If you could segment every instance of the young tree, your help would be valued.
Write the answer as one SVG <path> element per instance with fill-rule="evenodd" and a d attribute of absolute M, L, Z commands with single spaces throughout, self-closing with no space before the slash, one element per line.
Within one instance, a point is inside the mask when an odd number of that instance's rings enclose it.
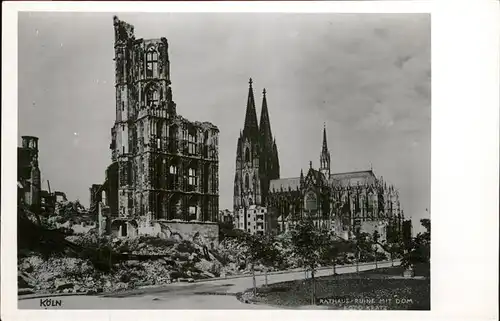
<path fill-rule="evenodd" d="M 311 220 L 301 220 L 293 227 L 291 232 L 292 246 L 294 250 L 294 255 L 301 261 L 304 268 L 311 271 L 312 293 L 312 304 L 314 305 L 316 300 L 315 277 L 315 272 L 321 260 L 321 249 L 324 245 L 324 235 L 316 228 Z"/>
<path fill-rule="evenodd" d="M 394 266 L 394 258 L 398 256 L 397 255 L 401 253 L 403 247 L 402 246 L 400 243 L 388 243 L 385 248 L 387 252 L 389 252 L 391 262 L 391 266 Z"/>
<path fill-rule="evenodd" d="M 330 241 L 325 243 L 322 255 L 324 260 L 328 261 L 332 264 L 333 268 L 333 275 L 337 275 L 336 270 L 336 260 L 339 254 L 339 250 L 338 246 L 334 241 L 330 240 L 328 240 Z"/>
<path fill-rule="evenodd" d="M 361 255 L 364 253 L 369 246 L 366 241 L 367 239 L 368 234 L 363 232 L 362 231 L 361 233 L 359 229 L 355 231 L 354 236 L 355 234 L 354 244 L 353 244 L 356 255 L 356 273 L 359 273 L 359 263 L 361 259 Z"/>
<path fill-rule="evenodd" d="M 265 265 L 265 283 L 267 287 L 267 267 L 271 266 L 280 262 L 281 258 L 279 251 L 274 244 L 274 239 L 272 236 L 268 236 L 246 235 L 245 240 L 245 255 L 248 263 L 250 263 L 253 281 L 253 291 L 256 296 L 256 284 L 255 265 L 260 264 Z"/>
<path fill-rule="evenodd" d="M 403 255 L 401 265 L 407 269 L 411 269 L 415 264 L 419 263 L 430 264 L 430 219 L 423 219 L 419 222 L 425 227 L 426 231 L 427 232 L 419 233 L 415 237 L 411 238 L 405 242 L 405 247 L 406 249 Z"/>
<path fill-rule="evenodd" d="M 378 242 L 380 237 L 380 236 L 377 230 L 375 230 L 373 234 L 374 251 L 375 259 L 375 267 L 378 268 L 377 255 Z"/>
<path fill-rule="evenodd" d="M 264 265 L 265 271 L 265 286 L 268 286 L 268 268 L 274 266 L 278 266 L 282 264 L 283 259 L 279 250 L 275 245 L 275 238 L 271 235 L 266 235 L 261 239 L 262 245 L 262 251 L 260 254 L 259 261 Z"/>
<path fill-rule="evenodd" d="M 245 255 L 247 264 L 250 264 L 252 276 L 253 284 L 253 294 L 256 295 L 256 283 L 255 270 L 255 266 L 262 251 L 262 245 L 259 238 L 254 235 L 245 235 L 244 240 L 246 250 L 245 251 Z"/>
<path fill-rule="evenodd" d="M 336 266 L 338 258 L 342 253 L 348 252 L 348 244 L 344 241 L 337 239 L 333 234 L 328 232 L 324 232 L 324 236 L 325 240 L 322 249 L 322 259 L 326 262 L 332 263 L 333 275 L 337 275 L 336 270 Z"/>

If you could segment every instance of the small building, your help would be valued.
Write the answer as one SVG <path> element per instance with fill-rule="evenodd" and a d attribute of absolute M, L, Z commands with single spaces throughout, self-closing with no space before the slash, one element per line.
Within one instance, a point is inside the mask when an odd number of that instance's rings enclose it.
<path fill-rule="evenodd" d="M 237 226 L 234 226 L 238 229 L 243 230 L 250 234 L 254 234 L 261 235 L 267 234 L 269 231 L 267 209 L 268 208 L 256 205 L 252 205 L 247 208 L 240 208 L 238 212 Z"/>
<path fill-rule="evenodd" d="M 220 210 L 219 212 L 218 221 L 219 223 L 234 224 L 234 213 L 228 209 L 224 209 L 226 210 Z"/>

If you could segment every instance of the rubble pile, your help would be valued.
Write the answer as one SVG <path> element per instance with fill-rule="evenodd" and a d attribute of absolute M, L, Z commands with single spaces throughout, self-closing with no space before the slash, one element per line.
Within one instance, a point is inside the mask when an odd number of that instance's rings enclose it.
<path fill-rule="evenodd" d="M 28 288 L 35 292 L 56 292 L 60 293 L 96 291 L 96 288 L 102 286 L 102 275 L 93 268 L 92 264 L 88 261 L 76 258 L 50 258 L 46 260 L 39 256 L 35 255 L 25 257 L 20 259 L 18 267 L 19 273 L 19 288 Z"/>
<path fill-rule="evenodd" d="M 174 282 L 193 282 L 200 279 L 219 277 L 251 273 L 245 254 L 245 241 L 239 237 L 227 237 L 217 247 L 209 249 L 206 245 L 194 241 L 143 236 L 126 238 L 116 238 L 112 236 L 98 236 L 95 229 L 82 234 L 70 233 L 60 228 L 51 229 L 52 224 L 41 221 L 40 216 L 32 215 L 29 211 L 21 210 L 18 223 L 31 237 L 19 239 L 18 276 L 19 293 L 89 293 L 112 292 L 146 286 L 162 285 Z M 277 239 L 277 245 L 286 256 L 291 257 L 286 241 Z M 271 271 L 282 267 L 272 267 L 256 266 L 255 271 Z M 79 211 L 78 205 L 67 203 L 67 212 Z M 287 267 L 296 263 L 286 261 Z"/>
<path fill-rule="evenodd" d="M 198 279 L 214 278 L 223 275 L 239 274 L 246 271 L 245 267 L 230 261 L 235 255 L 226 255 L 220 247 L 209 251 L 205 246 L 188 241 L 179 241 L 172 239 L 161 239 L 149 237 L 140 237 L 123 239 L 104 237 L 98 239 L 94 232 L 81 235 L 71 235 L 66 237 L 67 240 L 83 248 L 109 248 L 111 255 L 109 259 L 112 266 L 110 272 L 103 272 L 96 268 L 90 259 L 67 257 L 57 257 L 53 256 L 46 259 L 35 253 L 20 258 L 18 263 L 19 271 L 19 287 L 25 294 L 27 289 L 36 293 L 75 293 L 80 292 L 89 293 L 112 292 L 145 286 L 162 285 L 174 282 L 193 282 Z M 219 261 L 220 257 L 224 262 Z"/>

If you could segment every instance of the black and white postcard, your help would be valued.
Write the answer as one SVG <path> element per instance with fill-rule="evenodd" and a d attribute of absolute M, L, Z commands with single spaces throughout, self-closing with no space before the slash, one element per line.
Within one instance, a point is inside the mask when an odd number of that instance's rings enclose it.
<path fill-rule="evenodd" d="M 21 10 L 17 12 L 17 121 L 17 131 L 9 134 L 17 139 L 16 180 L 10 199 L 15 205 L 7 215 L 15 243 L 9 245 L 17 276 L 9 293 L 18 311 L 76 310 L 328 310 L 332 313 L 348 310 L 430 311 L 435 298 L 431 286 L 448 268 L 433 247 L 438 232 L 431 233 L 431 222 L 445 218 L 452 230 L 456 214 L 431 203 L 431 150 L 434 142 L 433 67 L 431 63 L 431 12 L 426 10 L 392 11 L 272 12 L 199 12 L 159 10 L 143 11 L 138 3 L 136 9 L 89 10 Z M 468 197 L 467 193 L 455 196 L 457 203 Z M 7 245 L 2 238 L 2 257 Z M 441 270 L 434 276 L 434 263 Z M 433 180 L 440 174 L 433 168 Z"/>

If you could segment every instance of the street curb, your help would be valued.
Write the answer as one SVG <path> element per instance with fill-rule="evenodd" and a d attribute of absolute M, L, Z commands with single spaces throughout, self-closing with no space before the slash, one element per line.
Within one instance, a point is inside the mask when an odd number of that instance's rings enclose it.
<path fill-rule="evenodd" d="M 124 294 L 128 291 L 116 291 L 114 292 L 107 292 L 88 294 L 86 292 L 74 293 L 46 293 L 34 294 L 18 295 L 18 300 L 36 299 L 40 298 L 70 296 L 110 296 Z M 196 280 L 190 284 L 215 281 L 236 279 L 248 277 L 252 277 L 252 274 L 245 274 L 243 275 L 238 275 Z M 153 289 L 157 289 L 183 283 L 185 282 L 178 282 L 152 287 L 140 287 L 128 290 L 129 291 L 137 291 L 129 294 L 132 295 L 138 295 L 146 293 L 139 290 Z M 305 272 L 305 269 L 294 269 L 292 270 L 270 272 L 266 275 L 277 275 L 290 273 Z M 351 264 L 347 265 L 336 265 L 336 268 L 347 268 L 356 266 L 356 264 Z M 323 267 L 316 269 L 319 271 L 333 269 L 332 265 L 327 267 Z M 357 266 L 364 266 L 373 264 L 376 262 L 362 262 Z M 378 261 L 379 264 L 389 263 L 392 261 Z M 261 276 L 265 276 L 265 273 L 260 273 L 255 275 L 256 277 Z M 399 260 L 394 260 L 394 263 L 399 262 Z"/>
<path fill-rule="evenodd" d="M 22 300 L 33 299 L 42 298 L 53 297 L 58 296 L 56 297 L 63 296 L 85 296 L 83 295 L 90 296 L 95 296 L 100 294 L 88 294 L 85 292 L 81 292 L 79 293 L 42 293 L 36 294 L 18 295 L 18 300 Z"/>
<path fill-rule="evenodd" d="M 252 276 L 252 274 L 245 274 L 243 275 L 234 275 L 226 277 L 220 277 L 205 279 L 194 280 L 193 284 L 194 283 L 207 282 L 221 280 L 225 280 L 241 278 L 248 277 Z M 305 269 L 301 268 L 299 269 L 295 269 L 283 271 L 279 271 L 271 272 L 267 273 L 267 275 L 277 275 L 289 273 L 301 272 L 305 272 Z M 347 265 L 336 265 L 336 268 L 342 268 L 355 267 L 357 264 L 351 264 Z M 333 269 L 333 266 L 329 266 L 325 267 L 317 268 L 317 271 L 321 271 L 326 270 Z M 357 266 L 364 266 L 373 264 L 376 262 L 362 262 Z M 392 262 L 389 260 L 387 261 L 377 261 L 378 264 L 383 264 Z M 261 276 L 265 276 L 265 273 L 254 274 L 256 277 Z M 394 263 L 398 262 L 398 260 L 394 260 Z"/>

